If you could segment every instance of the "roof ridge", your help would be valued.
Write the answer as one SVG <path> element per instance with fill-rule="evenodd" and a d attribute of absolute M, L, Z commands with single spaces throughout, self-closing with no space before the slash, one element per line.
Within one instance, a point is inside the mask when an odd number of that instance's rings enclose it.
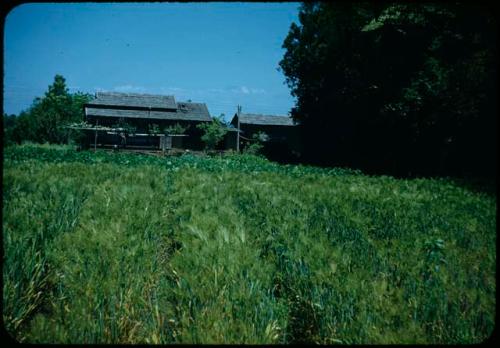
<path fill-rule="evenodd" d="M 177 101 L 177 103 L 190 104 L 206 105 L 206 103 L 200 102 L 193 102 L 181 101 Z"/>

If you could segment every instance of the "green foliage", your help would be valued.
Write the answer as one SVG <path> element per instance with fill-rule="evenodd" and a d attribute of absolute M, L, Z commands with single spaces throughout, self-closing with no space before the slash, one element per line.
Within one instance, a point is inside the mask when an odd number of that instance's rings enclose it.
<path fill-rule="evenodd" d="M 263 147 L 264 147 L 263 143 L 268 140 L 268 137 L 266 133 L 262 132 L 258 132 L 254 134 L 253 135 L 250 144 L 245 147 L 244 152 L 248 154 L 255 154 L 253 155 L 259 154 Z"/>
<path fill-rule="evenodd" d="M 189 125 L 183 127 L 181 124 L 177 123 L 174 124 L 174 125 L 167 127 L 164 128 L 164 133 L 167 135 L 180 135 L 185 134 L 186 131 L 189 127 Z"/>
<path fill-rule="evenodd" d="M 136 130 L 137 130 L 136 127 L 126 122 L 124 118 L 120 118 L 119 121 L 119 122 L 113 127 L 121 130 L 126 134 L 135 134 Z"/>
<path fill-rule="evenodd" d="M 69 94 L 67 89 L 66 84 L 65 78 L 61 75 L 56 74 L 58 75 L 55 75 L 53 84 L 48 87 L 48 91 L 44 94 L 48 98 L 67 96 Z"/>
<path fill-rule="evenodd" d="M 160 132 L 160 130 L 158 124 L 153 124 L 155 123 L 148 125 L 148 133 L 154 135 L 159 134 Z"/>
<path fill-rule="evenodd" d="M 24 141 L 30 139 L 34 139 L 36 135 L 34 130 L 33 121 L 29 114 L 23 110 L 19 115 L 12 120 L 14 122 L 9 122 L 9 126 L 4 128 L 4 136 L 5 134 L 4 142 L 9 143 L 15 143 L 19 144 Z"/>
<path fill-rule="evenodd" d="M 53 84 L 49 86 L 43 98 L 36 98 L 30 108 L 26 111 L 21 112 L 12 125 L 4 131 L 9 136 L 11 141 L 19 144 L 24 141 L 30 141 L 42 143 L 46 142 L 59 144 L 78 141 L 80 136 L 79 132 L 65 128 L 65 126 L 71 123 L 78 122 L 84 119 L 83 108 L 84 103 L 90 100 L 91 96 L 80 92 L 73 94 L 68 93 L 64 77 L 56 74 Z"/>
<path fill-rule="evenodd" d="M 286 51 L 280 66 L 297 101 L 292 114 L 302 125 L 307 157 L 314 161 L 352 166 L 370 171 L 405 175 L 413 173 L 428 175 L 444 174 L 461 175 L 472 173 L 485 176 L 494 176 L 496 113 L 496 79 L 497 71 L 496 20 L 487 6 L 462 3 L 421 4 L 417 3 L 332 3 L 323 2 L 302 4 L 298 25 L 293 23 L 283 45 Z"/>
<path fill-rule="evenodd" d="M 20 341 L 34 343 L 110 343 L 134 344 L 210 343 L 285 344 L 294 343 L 345 344 L 402 343 L 439 344 L 478 343 L 490 336 L 495 325 L 496 293 L 496 198 L 464 189 L 445 179 L 398 180 L 390 177 L 372 177 L 344 170 L 297 166 L 280 166 L 257 156 L 239 155 L 217 158 L 188 156 L 159 158 L 154 156 L 100 152 L 72 152 L 68 146 L 23 146 L 6 147 L 3 182 L 3 236 L 4 240 L 3 285 L 3 317 L 7 330 Z"/>
<path fill-rule="evenodd" d="M 11 145 L 15 143 L 15 140 L 13 138 L 13 128 L 15 125 L 16 119 L 16 115 L 8 115 L 4 113 L 3 116 L 3 146 L 7 146 Z"/>
<path fill-rule="evenodd" d="M 97 152 L 89 151 L 75 152 L 73 147 L 67 146 L 60 147 L 48 146 L 35 146 L 31 144 L 6 148 L 4 154 L 4 159 L 16 163 L 20 163 L 38 159 L 48 163 L 55 163 L 76 162 L 90 164 L 106 163 L 133 166 L 150 165 L 158 165 L 165 166 L 168 171 L 177 171 L 183 168 L 190 168 L 210 172 L 230 171 L 235 172 L 248 172 L 256 174 L 267 172 L 281 173 L 292 176 L 299 176 L 307 174 L 328 175 L 360 175 L 361 172 L 345 168 L 326 168 L 298 165 L 279 165 L 260 157 L 248 154 L 240 155 L 235 153 L 222 157 L 211 158 L 186 154 L 179 157 L 169 157 L 165 158 L 124 153 L 112 153 L 98 150 Z"/>
<path fill-rule="evenodd" d="M 213 117 L 211 122 L 201 123 L 196 127 L 204 132 L 201 139 L 205 144 L 207 149 L 211 150 L 215 149 L 218 144 L 222 141 L 224 137 L 227 132 L 227 128 L 223 121 L 223 116 L 217 117 Z"/>

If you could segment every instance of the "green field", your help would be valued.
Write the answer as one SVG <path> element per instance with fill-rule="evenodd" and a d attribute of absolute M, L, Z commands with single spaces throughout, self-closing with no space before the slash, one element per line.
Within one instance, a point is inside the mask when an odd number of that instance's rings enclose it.
<path fill-rule="evenodd" d="M 350 170 L 278 165 L 254 156 L 195 157 L 191 155 L 163 158 L 136 154 L 76 152 L 67 147 L 31 146 L 5 147 L 3 177 L 3 319 L 7 330 L 19 341 L 37 343 L 325 343 L 479 343 L 490 336 L 495 326 L 496 290 L 496 197 L 467 189 L 446 179 L 396 179 L 389 177 L 372 177 Z"/>

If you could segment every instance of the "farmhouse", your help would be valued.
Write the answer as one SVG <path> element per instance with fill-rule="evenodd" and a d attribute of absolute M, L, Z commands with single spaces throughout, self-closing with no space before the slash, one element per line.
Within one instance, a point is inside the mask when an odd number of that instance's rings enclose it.
<path fill-rule="evenodd" d="M 300 152 L 300 141 L 298 128 L 291 117 L 287 116 L 251 114 L 236 113 L 230 123 L 235 128 L 240 130 L 240 149 L 244 149 L 253 139 L 254 134 L 261 132 L 265 134 L 262 140 L 264 145 L 263 152 L 267 157 L 278 160 L 288 158 L 295 154 Z M 238 136 L 236 133 L 234 136 Z"/>
<path fill-rule="evenodd" d="M 212 121 L 209 112 L 205 103 L 176 102 L 173 96 L 128 93 L 98 92 L 93 100 L 84 105 L 86 122 L 99 130 L 94 129 L 87 132 L 86 145 L 105 147 L 118 145 L 137 148 L 146 147 L 160 148 L 179 147 L 193 149 L 201 149 L 203 145 L 200 139 L 202 133 L 196 126 L 201 123 Z M 165 131 L 167 127 L 185 128 L 184 134 L 169 134 L 165 137 Z"/>

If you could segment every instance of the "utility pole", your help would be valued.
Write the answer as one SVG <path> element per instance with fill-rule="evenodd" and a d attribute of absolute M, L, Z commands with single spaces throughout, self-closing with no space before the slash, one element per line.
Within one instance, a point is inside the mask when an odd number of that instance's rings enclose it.
<path fill-rule="evenodd" d="M 96 153 L 97 139 L 97 134 L 98 120 L 97 120 L 96 124 L 94 144 L 94 150 Z"/>
<path fill-rule="evenodd" d="M 239 152 L 240 146 L 240 119 L 241 107 L 239 104 L 237 107 L 237 152 Z"/>

